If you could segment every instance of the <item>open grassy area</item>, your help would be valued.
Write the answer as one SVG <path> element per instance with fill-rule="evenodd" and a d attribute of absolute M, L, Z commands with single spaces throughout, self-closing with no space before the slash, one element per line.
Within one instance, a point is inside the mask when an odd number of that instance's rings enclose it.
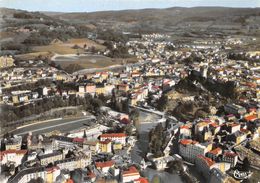
<path fill-rule="evenodd" d="M 103 68 L 115 65 L 121 65 L 129 63 L 133 63 L 137 62 L 137 59 L 135 58 L 123 59 L 117 58 L 119 59 L 114 59 L 107 57 L 99 55 L 86 55 L 88 56 L 84 56 L 76 58 L 76 60 L 74 59 L 69 59 L 64 57 L 65 61 L 55 61 L 58 64 L 64 69 L 68 72 L 74 72 L 78 70 L 84 69 L 99 68 Z M 76 67 L 77 69 L 75 70 L 75 65 L 77 65 L 80 67 Z M 67 67 L 69 67 L 74 67 L 71 69 Z M 58 58 L 58 60 L 62 59 L 60 58 Z"/>
<path fill-rule="evenodd" d="M 59 54 L 63 55 L 68 54 L 75 54 L 80 53 L 80 54 L 84 53 L 84 49 L 83 48 L 86 43 L 87 47 L 95 47 L 95 49 L 100 50 L 104 50 L 105 48 L 106 47 L 93 41 L 85 38 L 81 38 L 83 39 L 71 39 L 65 42 L 60 42 L 60 41 L 52 43 L 52 44 L 44 46 L 36 46 L 32 47 L 33 52 L 31 53 L 16 55 L 16 58 L 23 60 L 26 60 L 33 59 L 41 55 L 41 56 L 45 57 L 49 57 L 49 58 L 55 54 Z M 76 45 L 80 46 L 79 47 L 78 49 L 75 49 L 72 47 Z M 79 60 L 80 64 L 81 64 L 83 60 Z"/>
<path fill-rule="evenodd" d="M 258 171 L 254 169 L 251 171 L 253 171 L 253 175 L 247 180 L 246 179 L 245 183 L 255 183 L 259 182 L 260 178 L 260 171 Z"/>
<path fill-rule="evenodd" d="M 0 32 L 0 35 L 1 39 L 12 38 L 15 34 L 11 32 Z"/>
<path fill-rule="evenodd" d="M 258 149 L 260 150 L 260 138 L 256 138 L 258 139 L 253 140 L 250 142 L 250 146 L 253 148 Z"/>
<path fill-rule="evenodd" d="M 167 110 L 173 110 L 178 104 L 181 99 L 181 102 L 183 98 L 187 97 L 191 96 L 190 95 L 182 93 L 175 91 L 171 91 L 166 94 L 168 98 L 169 101 L 167 105 Z"/>
<path fill-rule="evenodd" d="M 80 38 L 82 39 L 71 39 L 64 43 L 64 45 L 69 46 L 74 46 L 76 44 L 81 47 L 82 47 L 82 49 L 85 44 L 89 47 L 95 46 L 94 47 L 98 50 L 104 50 L 105 48 L 105 46 L 99 44 L 91 40 L 84 38 Z"/>
<path fill-rule="evenodd" d="M 240 146 L 235 147 L 235 150 L 239 153 L 237 154 L 241 154 L 243 156 L 248 157 L 248 159 L 250 163 L 251 164 L 255 166 L 260 167 L 260 157 L 251 150 L 244 147 L 245 146 L 238 145 Z"/>
<path fill-rule="evenodd" d="M 260 51 L 248 51 L 250 52 L 246 52 L 248 53 L 255 56 L 256 55 L 260 55 Z"/>
<path fill-rule="evenodd" d="M 30 53 L 17 55 L 15 57 L 21 60 L 32 60 L 37 57 L 41 56 L 46 57 L 51 57 L 53 54 L 49 52 L 32 52 L 34 53 Z"/>
<path fill-rule="evenodd" d="M 58 43 L 57 44 L 53 44 L 45 46 L 37 46 L 33 47 L 33 50 L 37 52 L 49 52 L 61 54 L 75 54 L 79 52 L 79 53 L 83 53 L 83 50 L 81 49 L 74 49 L 68 46 Z"/>
<path fill-rule="evenodd" d="M 96 50 L 104 50 L 106 47 L 91 40 L 84 38 L 79 39 L 71 39 L 65 42 L 62 42 L 58 40 L 53 41 L 53 43 L 45 46 L 35 46 L 32 48 L 33 52 L 25 54 L 18 55 L 16 56 L 18 59 L 25 60 L 33 59 L 40 56 L 46 57 L 50 58 L 56 54 L 58 55 L 53 61 L 61 66 L 64 70 L 71 70 L 67 67 L 78 65 L 78 69 L 98 68 L 102 68 L 111 66 L 116 65 L 121 65 L 129 63 L 134 63 L 138 61 L 135 57 L 131 58 L 124 59 L 118 58 L 115 59 L 100 55 L 85 55 L 77 56 L 78 53 L 81 54 L 85 53 L 84 47 L 86 44 L 87 48 L 95 47 Z M 76 50 L 74 47 L 76 44 L 78 47 Z"/>
<path fill-rule="evenodd" d="M 49 45 L 43 46 L 37 46 L 33 47 L 33 50 L 39 52 L 51 52 L 59 54 L 70 54 L 83 53 L 84 51 L 83 47 L 84 47 L 85 44 L 88 47 L 94 47 L 98 50 L 104 50 L 105 48 L 105 46 L 98 44 L 95 42 L 91 40 L 84 38 L 80 39 L 71 39 L 65 42 L 59 42 L 53 43 Z M 72 49 L 74 48 L 72 47 L 76 45 L 80 47 L 81 48 L 76 49 Z"/>

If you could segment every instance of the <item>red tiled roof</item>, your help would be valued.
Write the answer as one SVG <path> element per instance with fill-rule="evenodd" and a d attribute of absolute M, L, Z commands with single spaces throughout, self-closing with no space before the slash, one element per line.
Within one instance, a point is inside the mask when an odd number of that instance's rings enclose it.
<path fill-rule="evenodd" d="M 232 114 L 229 114 L 225 116 L 229 117 L 234 117 L 236 115 Z"/>
<path fill-rule="evenodd" d="M 241 128 L 240 131 L 246 133 L 250 132 L 249 131 L 249 130 Z"/>
<path fill-rule="evenodd" d="M 9 149 L 11 150 L 0 151 L 0 154 L 8 154 L 12 153 L 21 154 L 26 154 L 27 152 L 27 150 L 15 150 Z"/>
<path fill-rule="evenodd" d="M 86 175 L 91 178 L 95 178 L 96 177 L 95 173 L 91 172 L 90 172 Z"/>
<path fill-rule="evenodd" d="M 237 154 L 232 152 L 226 152 L 225 151 L 224 156 L 233 157 L 237 156 Z"/>
<path fill-rule="evenodd" d="M 256 83 L 248 82 L 247 81 L 246 86 L 248 86 L 254 88 L 256 88 L 257 84 Z"/>
<path fill-rule="evenodd" d="M 132 72 L 132 76 L 134 74 L 141 74 L 138 72 Z"/>
<path fill-rule="evenodd" d="M 101 72 L 102 75 L 108 75 L 108 72 Z"/>
<path fill-rule="evenodd" d="M 158 86 L 154 85 L 156 86 L 152 86 L 152 88 L 159 89 L 160 89 L 160 86 Z"/>
<path fill-rule="evenodd" d="M 65 182 L 68 183 L 73 183 L 75 182 L 71 179 L 69 179 Z"/>
<path fill-rule="evenodd" d="M 123 118 L 121 121 L 121 123 L 125 124 L 129 124 L 130 122 L 130 120 L 126 118 Z"/>
<path fill-rule="evenodd" d="M 208 118 L 206 118 L 202 121 L 206 122 L 211 123 L 211 120 Z"/>
<path fill-rule="evenodd" d="M 84 142 L 84 138 L 73 138 L 73 142 L 77 142 L 82 143 Z"/>
<path fill-rule="evenodd" d="M 148 179 L 144 178 L 145 177 L 140 177 L 140 178 L 133 181 L 136 183 L 149 183 Z"/>
<path fill-rule="evenodd" d="M 253 121 L 257 119 L 257 115 L 250 115 L 243 118 L 247 121 Z"/>
<path fill-rule="evenodd" d="M 220 153 L 221 153 L 222 149 L 218 147 L 219 148 L 216 148 L 210 151 L 209 153 L 216 155 Z"/>
<path fill-rule="evenodd" d="M 110 167 L 114 165 L 114 161 L 107 161 L 105 162 L 97 162 L 95 163 L 96 167 L 104 168 L 105 167 Z"/>
<path fill-rule="evenodd" d="M 180 142 L 182 145 L 195 144 L 198 142 L 196 141 L 194 141 L 190 139 L 183 139 L 181 140 L 180 141 Z"/>
<path fill-rule="evenodd" d="M 190 129 L 189 126 L 184 125 L 179 128 L 181 129 Z"/>
<path fill-rule="evenodd" d="M 139 171 L 133 166 L 131 166 L 128 170 L 124 171 L 123 171 L 122 175 L 124 176 L 128 176 L 139 175 Z"/>
<path fill-rule="evenodd" d="M 220 126 L 215 123 L 213 122 L 209 124 L 215 128 L 219 127 Z"/>
<path fill-rule="evenodd" d="M 168 81 L 164 81 L 163 84 L 165 85 L 170 83 L 171 81 L 169 79 Z"/>
<path fill-rule="evenodd" d="M 144 92 L 140 90 L 139 90 L 134 93 L 138 94 L 142 94 Z"/>
<path fill-rule="evenodd" d="M 103 141 L 100 141 L 100 144 L 107 144 L 111 142 L 111 140 L 107 139 Z"/>
<path fill-rule="evenodd" d="M 192 140 L 188 139 L 183 139 L 179 142 L 183 145 L 191 144 L 192 142 Z"/>
<path fill-rule="evenodd" d="M 99 141 L 85 141 L 84 144 L 89 145 L 95 146 L 98 142 Z"/>
<path fill-rule="evenodd" d="M 103 134 L 99 137 L 103 138 L 107 138 L 120 137 L 124 137 L 128 136 L 124 133 L 111 133 L 109 134 Z"/>
<path fill-rule="evenodd" d="M 254 112 L 258 109 L 254 108 L 250 108 L 249 110 L 250 112 Z"/>
<path fill-rule="evenodd" d="M 197 157 L 201 159 L 206 163 L 208 167 L 211 167 L 214 163 L 215 165 L 215 161 L 213 161 L 213 160 L 202 155 L 198 155 Z"/>
<path fill-rule="evenodd" d="M 46 169 L 49 173 L 53 173 L 55 170 L 59 170 L 60 168 L 57 166 L 53 166 L 55 167 L 51 167 Z"/>
<path fill-rule="evenodd" d="M 235 127 L 241 125 L 238 123 L 229 123 L 228 126 Z"/>

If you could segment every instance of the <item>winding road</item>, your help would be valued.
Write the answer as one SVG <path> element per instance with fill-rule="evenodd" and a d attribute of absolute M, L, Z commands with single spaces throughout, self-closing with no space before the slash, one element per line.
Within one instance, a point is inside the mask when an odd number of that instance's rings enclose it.
<path fill-rule="evenodd" d="M 87 116 L 87 117 L 67 119 L 50 120 L 50 121 L 39 122 L 34 124 L 28 125 L 15 129 L 12 133 L 16 135 L 24 135 L 30 132 L 33 134 L 38 134 L 47 133 L 56 130 L 63 132 L 67 132 L 69 131 L 78 129 L 82 127 L 87 123 L 88 123 L 96 118 L 93 116 Z"/>

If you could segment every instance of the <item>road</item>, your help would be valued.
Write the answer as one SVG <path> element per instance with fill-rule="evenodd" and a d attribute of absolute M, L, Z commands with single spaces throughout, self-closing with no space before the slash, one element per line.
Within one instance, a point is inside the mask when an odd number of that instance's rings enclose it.
<path fill-rule="evenodd" d="M 165 113 L 157 110 L 147 109 L 139 106 L 135 106 L 129 105 L 129 107 L 138 109 L 146 112 L 155 114 L 162 117 L 166 114 Z"/>
<path fill-rule="evenodd" d="M 106 71 L 108 70 L 119 69 L 126 68 L 127 66 L 131 67 L 132 66 L 140 66 L 148 63 L 149 62 L 151 61 L 143 61 L 141 62 L 133 63 L 122 65 L 114 65 L 106 67 L 101 68 L 97 68 L 85 69 L 77 71 L 71 74 L 72 75 L 76 76 L 75 75 L 90 73 L 99 72 L 106 70 Z"/>
<path fill-rule="evenodd" d="M 73 130 L 78 129 L 84 126 L 84 124 L 89 122 L 96 118 L 93 116 L 86 116 L 88 117 L 69 119 L 62 119 L 53 121 L 49 121 L 41 123 L 33 124 L 29 126 L 21 127 L 23 128 L 18 128 L 12 132 L 13 134 L 18 135 L 22 135 L 32 132 L 32 134 L 38 134 L 47 133 L 56 130 L 58 130 L 62 132 L 67 132 Z"/>

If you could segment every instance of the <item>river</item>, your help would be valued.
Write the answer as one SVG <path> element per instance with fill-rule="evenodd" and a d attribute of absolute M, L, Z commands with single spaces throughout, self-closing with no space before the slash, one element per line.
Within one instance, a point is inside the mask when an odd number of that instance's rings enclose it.
<path fill-rule="evenodd" d="M 136 125 L 137 130 L 139 134 L 139 139 L 131 152 L 131 157 L 134 162 L 139 163 L 142 159 L 143 156 L 147 153 L 149 140 L 148 142 L 148 135 L 150 130 L 157 125 L 160 118 L 158 115 L 140 111 L 140 115 L 139 118 L 140 124 Z M 150 168 L 146 168 L 143 172 L 146 177 L 148 178 L 149 182 L 160 183 L 172 183 L 170 182 L 179 183 L 183 183 L 180 176 L 177 174 L 171 174 L 167 172 L 163 171 L 158 171 Z"/>

